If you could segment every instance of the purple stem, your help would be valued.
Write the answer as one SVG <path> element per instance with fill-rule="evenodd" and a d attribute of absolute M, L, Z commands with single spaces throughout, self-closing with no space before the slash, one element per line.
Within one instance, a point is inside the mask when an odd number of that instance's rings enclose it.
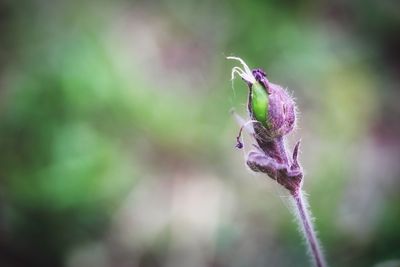
<path fill-rule="evenodd" d="M 297 210 L 296 214 L 303 234 L 308 243 L 309 251 L 313 259 L 315 266 L 320 267 L 326 267 L 327 265 L 320 247 L 311 219 L 311 213 L 308 208 L 308 204 L 306 200 L 303 195 L 302 190 L 300 190 L 296 193 L 292 194 Z"/>

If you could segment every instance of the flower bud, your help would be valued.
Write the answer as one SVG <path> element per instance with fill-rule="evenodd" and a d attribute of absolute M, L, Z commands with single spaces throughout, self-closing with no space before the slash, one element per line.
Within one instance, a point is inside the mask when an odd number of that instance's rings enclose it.
<path fill-rule="evenodd" d="M 280 86 L 269 82 L 264 71 L 260 69 L 254 69 L 252 72 L 242 59 L 235 57 L 228 57 L 228 59 L 238 60 L 243 65 L 243 69 L 235 66 L 232 70 L 232 80 L 237 73 L 238 75 L 247 82 L 249 88 L 248 107 L 249 114 L 252 120 L 259 122 L 260 126 L 255 125 L 256 132 L 261 132 L 268 138 L 272 139 L 286 135 L 293 130 L 295 123 L 296 115 L 295 108 L 295 104 L 293 100 L 286 91 Z"/>

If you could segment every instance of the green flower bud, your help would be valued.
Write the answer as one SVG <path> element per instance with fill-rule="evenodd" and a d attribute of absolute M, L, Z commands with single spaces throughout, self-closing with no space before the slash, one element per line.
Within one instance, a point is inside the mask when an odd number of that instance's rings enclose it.
<path fill-rule="evenodd" d="M 295 103 L 288 93 L 280 86 L 269 82 L 264 71 L 260 69 L 251 70 L 242 59 L 235 57 L 229 57 L 227 58 L 237 60 L 242 64 L 243 68 L 235 67 L 232 70 L 232 78 L 233 80 L 236 74 L 246 81 L 249 88 L 248 109 L 250 117 L 253 120 L 259 122 L 259 124 L 253 124 L 258 137 L 262 136 L 269 139 L 272 139 L 283 136 L 292 131 L 295 125 L 296 114 L 295 111 Z"/>
<path fill-rule="evenodd" d="M 259 121 L 264 127 L 268 127 L 268 123 L 267 119 L 268 115 L 269 101 L 268 95 L 265 88 L 258 82 L 257 82 L 251 85 L 250 99 L 251 97 L 251 112 L 257 121 Z"/>

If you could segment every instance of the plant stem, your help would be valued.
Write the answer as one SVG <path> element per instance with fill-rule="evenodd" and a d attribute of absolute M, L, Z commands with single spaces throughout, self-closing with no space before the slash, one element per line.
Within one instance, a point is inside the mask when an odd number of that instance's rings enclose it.
<path fill-rule="evenodd" d="M 316 267 L 326 267 L 327 265 L 320 247 L 318 238 L 317 238 L 311 218 L 311 213 L 307 206 L 309 206 L 307 200 L 304 196 L 301 189 L 294 193 L 292 195 L 294 201 L 294 205 L 295 211 L 301 231 L 305 238 L 307 242 L 310 254 Z"/>

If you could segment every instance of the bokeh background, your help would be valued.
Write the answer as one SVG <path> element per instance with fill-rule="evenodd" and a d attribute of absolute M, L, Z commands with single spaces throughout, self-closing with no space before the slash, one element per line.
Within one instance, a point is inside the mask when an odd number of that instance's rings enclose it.
<path fill-rule="evenodd" d="M 228 111 L 232 109 L 245 116 L 246 86 L 239 80 L 231 84 L 230 71 L 235 63 L 225 60 L 225 56 L 234 55 L 244 58 L 251 67 L 264 67 L 271 81 L 288 88 L 297 100 L 299 111 L 298 129 L 288 139 L 289 148 L 301 137 L 302 143 L 301 161 L 306 173 L 305 186 L 328 261 L 333 266 L 399 266 L 400 252 L 400 91 L 400 4 L 396 0 L 366 1 L 210 1 L 22 1 L 2 0 L 0 8 L 0 266 L 141 267 L 309 266 L 306 250 L 288 207 L 288 195 L 273 181 L 261 175 L 254 175 L 244 167 L 244 152 L 234 148 L 238 126 Z"/>

